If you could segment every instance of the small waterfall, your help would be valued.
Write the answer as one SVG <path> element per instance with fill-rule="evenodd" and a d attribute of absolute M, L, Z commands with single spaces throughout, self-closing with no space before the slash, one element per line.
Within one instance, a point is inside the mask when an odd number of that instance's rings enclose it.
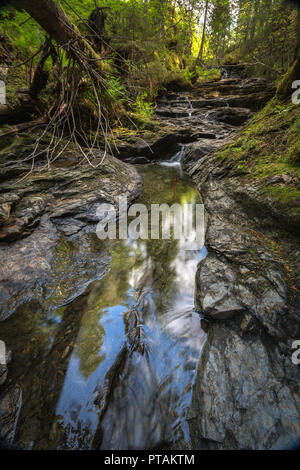
<path fill-rule="evenodd" d="M 176 167 L 181 175 L 182 175 L 181 161 L 185 154 L 187 148 L 187 144 L 179 144 L 180 146 L 180 150 L 173 155 L 168 161 L 164 161 L 160 162 L 160 165 L 165 166 L 172 167 Z"/>
<path fill-rule="evenodd" d="M 189 105 L 189 112 L 188 110 L 189 114 L 189 119 L 191 118 L 194 110 L 192 103 L 189 97 L 187 95 L 187 101 Z"/>
<path fill-rule="evenodd" d="M 182 159 L 185 153 L 186 149 L 186 145 L 182 144 L 180 144 L 180 150 L 172 157 L 170 161 L 173 162 L 181 162 Z"/>
<path fill-rule="evenodd" d="M 225 79 L 229 77 L 229 73 L 228 70 L 224 69 L 226 68 L 221 67 L 220 72 L 221 70 L 221 79 Z"/>

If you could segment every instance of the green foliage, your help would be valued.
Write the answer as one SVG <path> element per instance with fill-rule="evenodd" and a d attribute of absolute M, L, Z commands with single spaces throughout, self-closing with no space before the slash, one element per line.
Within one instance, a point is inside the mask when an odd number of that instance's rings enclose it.
<path fill-rule="evenodd" d="M 153 104 L 148 101 L 148 96 L 146 92 L 145 92 L 135 98 L 136 99 L 132 106 L 135 113 L 143 118 L 150 119 L 153 113 Z"/>
<path fill-rule="evenodd" d="M 39 36 L 43 39 L 46 35 L 33 19 L 30 19 L 29 15 L 25 12 L 8 9 L 1 10 L 1 29 L 5 35 L 6 35 L 12 40 L 16 50 L 18 59 L 24 58 L 28 58 L 39 50 L 41 44 Z M 36 57 L 35 62 L 38 60 Z"/>
<path fill-rule="evenodd" d="M 11 85 L 9 83 L 6 87 L 6 101 L 8 106 L 10 110 L 13 110 L 17 108 L 20 104 L 20 100 L 15 88 Z"/>
<path fill-rule="evenodd" d="M 123 85 L 121 82 L 121 78 L 118 76 L 110 75 L 105 78 L 106 84 L 107 92 L 114 100 L 119 102 L 120 103 L 124 103 L 125 99 L 125 95 L 126 93 Z"/>
<path fill-rule="evenodd" d="M 293 123 L 290 128 L 288 139 L 288 144 L 289 148 L 287 154 L 287 161 L 291 164 L 299 167 L 300 169 L 300 112 L 298 116 Z"/>
<path fill-rule="evenodd" d="M 103 77 L 105 90 L 103 94 L 105 102 L 109 103 L 110 96 L 118 109 L 125 108 L 141 118 L 149 119 L 153 110 L 152 103 L 160 92 L 167 89 L 185 89 L 198 82 L 220 79 L 219 65 L 223 63 L 250 62 L 253 73 L 264 74 L 269 78 L 279 78 L 288 68 L 295 58 L 295 49 L 299 44 L 299 21 L 295 10 L 291 9 L 280 0 L 213 0 L 208 3 L 208 15 L 205 31 L 203 23 L 205 1 L 189 0 L 96 0 L 55 0 L 84 36 L 91 40 L 91 31 L 87 22 L 96 5 L 102 8 L 103 22 L 99 40 L 100 46 L 95 45 L 104 63 L 110 63 L 112 73 Z M 15 4 L 7 5 L 0 9 L 1 25 L 0 33 L 10 38 L 14 51 L 12 55 L 15 63 L 27 61 L 23 68 L 17 69 L 20 79 L 15 74 L 11 74 L 8 80 L 9 100 L 13 107 L 18 103 L 17 87 L 28 87 L 31 67 L 35 69 L 39 55 L 29 60 L 40 48 L 40 39 L 45 40 L 45 33 L 40 26 Z M 50 73 L 50 85 L 46 90 L 50 98 L 54 88 L 55 75 L 52 70 L 52 62 L 49 58 L 44 66 Z M 87 85 L 84 89 L 84 101 L 96 107 L 91 87 Z M 202 61 L 195 65 L 202 39 L 204 44 Z M 63 71 L 69 59 L 65 51 L 61 56 Z M 297 161 L 297 150 L 290 156 L 290 161 Z M 281 113 L 281 103 L 277 103 L 276 112 Z M 46 107 L 47 97 L 43 91 L 43 100 Z"/>
<path fill-rule="evenodd" d="M 191 70 L 185 69 L 184 74 L 186 80 L 192 83 L 197 80 L 197 74 L 195 70 L 189 71 Z"/>
<path fill-rule="evenodd" d="M 221 74 L 220 69 L 216 68 L 205 69 L 202 67 L 198 66 L 196 69 L 197 74 L 198 78 L 197 81 L 200 82 L 207 81 L 218 80 L 221 78 Z"/>
<path fill-rule="evenodd" d="M 231 33 L 230 29 L 232 24 L 233 18 L 231 14 L 231 4 L 233 3 L 228 0 L 218 0 L 213 2 L 213 6 L 211 15 L 209 20 L 209 24 L 211 31 L 209 38 L 209 45 L 215 57 L 223 59 L 225 53 L 225 49 L 226 43 L 231 37 Z"/>
<path fill-rule="evenodd" d="M 292 8 L 292 2 L 286 2 L 282 0 L 257 0 L 251 1 L 247 0 L 231 1 L 231 3 L 236 5 L 236 21 L 232 25 L 230 29 L 230 33 L 226 40 L 224 63 L 229 63 L 246 62 L 251 64 L 250 71 L 255 75 L 264 75 L 268 78 L 276 80 L 280 79 L 282 74 L 288 70 L 295 58 L 295 54 L 299 45 L 299 20 L 297 20 L 297 11 Z"/>

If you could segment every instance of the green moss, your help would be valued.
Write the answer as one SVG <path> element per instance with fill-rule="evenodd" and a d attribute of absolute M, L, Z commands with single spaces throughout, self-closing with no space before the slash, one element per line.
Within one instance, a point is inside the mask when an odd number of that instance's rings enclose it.
<path fill-rule="evenodd" d="M 6 88 L 6 99 L 7 105 L 10 110 L 13 110 L 19 107 L 21 103 L 18 95 L 16 90 L 13 86 L 9 85 L 7 85 Z"/>
<path fill-rule="evenodd" d="M 10 68 L 7 76 L 5 80 L 6 86 L 6 101 L 7 105 L 10 110 L 14 110 L 19 107 L 21 103 L 20 98 L 18 92 L 19 89 L 28 89 L 29 87 L 27 72 L 25 66 L 14 68 Z"/>
<path fill-rule="evenodd" d="M 286 99 L 290 96 L 291 92 L 292 83 L 296 80 L 298 79 L 300 72 L 300 56 L 299 54 L 297 58 L 295 61 L 283 77 L 278 86 L 277 91 L 277 97 L 282 100 Z"/>
<path fill-rule="evenodd" d="M 280 185 L 282 186 L 277 185 L 273 186 L 274 185 L 270 186 L 267 186 L 265 189 L 266 194 L 272 197 L 273 199 L 285 204 L 294 203 L 295 200 L 299 200 L 300 203 L 300 189 L 297 188 L 289 185 Z"/>
<path fill-rule="evenodd" d="M 224 162 L 225 166 L 229 166 L 234 174 L 247 173 L 247 182 L 261 182 L 265 197 L 270 198 L 278 205 L 285 207 L 288 213 L 295 214 L 300 204 L 300 191 L 299 187 L 300 173 L 300 106 L 289 103 L 283 105 L 275 98 L 268 103 L 264 109 L 253 118 L 236 141 L 220 149 L 216 154 L 216 158 Z M 266 184 L 270 177 L 288 175 L 292 178 L 288 184 L 281 182 L 271 185 Z"/>
<path fill-rule="evenodd" d="M 197 69 L 197 76 L 198 76 L 196 84 L 197 83 L 202 83 L 206 81 L 210 81 L 219 80 L 221 77 L 221 73 L 220 69 L 217 68 L 205 69 L 202 67 L 198 66 Z"/>

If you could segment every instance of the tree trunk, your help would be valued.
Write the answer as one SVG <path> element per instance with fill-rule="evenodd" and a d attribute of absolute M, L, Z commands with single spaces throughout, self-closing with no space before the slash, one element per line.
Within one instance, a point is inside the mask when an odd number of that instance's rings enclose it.
<path fill-rule="evenodd" d="M 104 68 L 102 59 L 94 50 L 91 46 L 81 35 L 78 29 L 68 18 L 62 8 L 59 7 L 54 0 L 20 0 L 20 6 L 29 13 L 56 42 L 59 45 L 69 52 L 74 55 L 79 64 L 83 65 L 83 57 L 89 61 L 91 66 L 95 73 L 102 72 Z"/>
<path fill-rule="evenodd" d="M 278 86 L 276 95 L 280 100 L 284 100 L 291 96 L 293 92 L 292 85 L 294 81 L 299 80 L 300 74 L 300 49 L 296 60 L 285 75 L 284 76 L 282 80 L 279 84 Z"/>
<path fill-rule="evenodd" d="M 250 35 L 250 43 L 252 46 L 255 35 L 257 21 L 257 17 L 259 8 L 259 0 L 255 0 L 254 7 L 253 15 L 252 19 Z"/>
<path fill-rule="evenodd" d="M 297 54 L 296 59 L 283 78 L 280 82 L 278 86 L 276 95 L 282 101 L 286 99 L 292 95 L 293 91 L 292 86 L 293 82 L 300 79 L 300 11 L 298 8 L 297 23 L 297 36 L 298 34 L 297 41 Z"/>
<path fill-rule="evenodd" d="M 46 87 L 48 80 L 49 76 L 49 72 L 44 70 L 44 66 L 46 61 L 47 61 L 48 57 L 52 56 L 52 61 L 54 61 L 54 49 L 51 43 L 51 39 L 47 38 L 45 42 L 43 51 L 36 68 L 30 87 L 30 92 L 29 90 L 30 95 L 33 99 L 37 99 L 40 92 Z"/>
<path fill-rule="evenodd" d="M 196 60 L 195 66 L 202 60 L 204 44 L 205 40 L 206 26 L 207 22 L 208 10 L 209 1 L 207 0 L 206 0 L 204 18 L 203 31 L 202 35 L 201 44 L 197 59 Z"/>

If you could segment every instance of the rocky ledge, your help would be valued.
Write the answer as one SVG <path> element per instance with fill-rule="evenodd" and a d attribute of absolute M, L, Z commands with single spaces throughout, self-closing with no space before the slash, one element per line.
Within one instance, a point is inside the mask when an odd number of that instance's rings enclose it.
<path fill-rule="evenodd" d="M 0 284 L 1 288 L 0 305 L 0 319 L 6 319 L 20 304 L 34 297 L 43 297 L 43 302 L 47 303 L 47 299 L 55 297 L 58 303 L 65 301 L 84 283 L 85 278 L 93 280 L 91 273 L 97 257 L 89 233 L 95 230 L 95 226 L 99 219 L 96 215 L 96 210 L 100 203 L 106 202 L 117 206 L 119 196 L 126 196 L 131 203 L 138 195 L 141 189 L 141 180 L 134 167 L 111 156 L 107 155 L 103 164 L 95 168 L 81 161 L 75 150 L 72 154 L 73 161 L 66 157 L 64 161 L 48 170 L 36 171 L 27 175 L 16 166 L 15 176 L 0 182 L 0 210 L 2 217 L 0 224 Z M 104 157 L 99 154 L 99 161 Z M 95 274 L 98 268 L 95 264 Z"/>
<path fill-rule="evenodd" d="M 299 367 L 292 363 L 293 341 L 300 339 L 300 290 L 299 281 L 300 249 L 299 238 L 286 229 L 285 219 L 279 220 L 266 204 L 260 202 L 258 185 L 246 184 L 242 176 L 229 171 L 217 157 L 220 142 L 199 142 L 190 146 L 182 165 L 195 181 L 202 195 L 208 216 L 206 240 L 208 255 L 199 265 L 196 280 L 196 307 L 208 323 L 208 339 L 198 368 L 190 413 L 190 431 L 194 449 L 267 449 L 290 448 L 300 443 L 300 384 Z"/>
<path fill-rule="evenodd" d="M 100 203 L 109 203 L 117 207 L 119 196 L 126 196 L 130 204 L 139 194 L 141 189 L 141 180 L 134 167 L 109 155 L 105 157 L 104 163 L 96 168 L 84 163 L 75 150 L 61 159 L 59 163 L 48 170 L 29 172 L 30 166 L 23 163 L 16 163 L 13 167 L 9 164 L 9 160 L 16 157 L 24 147 L 22 140 L 20 144 L 15 145 L 13 151 L 4 149 L 2 153 L 4 163 L 1 168 L 0 197 L 0 321 L 5 320 L 13 313 L 21 315 L 29 301 L 37 302 L 44 311 L 55 306 L 63 305 L 82 293 L 93 280 L 101 278 L 109 267 L 110 257 L 108 250 L 96 236 L 95 231 L 96 224 L 99 220 L 96 215 L 96 210 Z M 22 401 L 21 387 L 10 382 L 9 366 L 0 366 L 0 440 L 9 445 L 13 443 L 15 429 Z M 102 161 L 103 154 L 99 154 L 96 163 Z"/>

